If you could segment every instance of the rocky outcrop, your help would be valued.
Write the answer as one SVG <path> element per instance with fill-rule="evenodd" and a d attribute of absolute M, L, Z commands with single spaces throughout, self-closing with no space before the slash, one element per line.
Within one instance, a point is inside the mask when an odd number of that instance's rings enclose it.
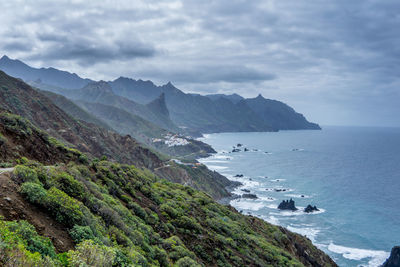
<path fill-rule="evenodd" d="M 304 212 L 309 213 L 316 211 L 320 211 L 319 210 L 316 206 L 312 206 L 309 204 L 304 210 Z"/>
<path fill-rule="evenodd" d="M 298 210 L 295 206 L 295 202 L 291 199 L 289 200 L 284 200 L 279 204 L 278 209 L 283 210 L 290 210 L 294 211 Z"/>
<path fill-rule="evenodd" d="M 388 258 L 382 266 L 383 267 L 400 267 L 400 246 L 397 246 L 393 247 L 389 258 Z"/>
<path fill-rule="evenodd" d="M 255 199 L 259 198 L 256 196 L 258 195 L 252 194 L 244 194 L 243 193 L 242 198 Z"/>

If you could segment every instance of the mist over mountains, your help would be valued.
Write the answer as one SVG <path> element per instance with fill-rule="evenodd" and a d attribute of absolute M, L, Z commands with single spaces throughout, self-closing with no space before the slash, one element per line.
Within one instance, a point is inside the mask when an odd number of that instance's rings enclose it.
<path fill-rule="evenodd" d="M 121 77 L 113 81 L 106 82 L 102 81 L 98 82 L 81 78 L 77 75 L 51 68 L 33 68 L 20 61 L 3 56 L 0 60 L 0 69 L 12 76 L 20 78 L 37 88 L 63 95 L 73 100 L 108 105 L 121 109 L 140 117 L 162 128 L 175 132 L 179 132 L 196 136 L 202 133 L 225 132 L 268 131 L 310 129 L 321 129 L 317 124 L 308 122 L 305 117 L 285 104 L 275 100 L 266 99 L 260 95 L 256 98 L 246 99 L 236 94 L 230 95 L 217 94 L 211 95 L 188 94 L 178 89 L 170 82 L 161 86 L 157 86 L 153 82 Z"/>

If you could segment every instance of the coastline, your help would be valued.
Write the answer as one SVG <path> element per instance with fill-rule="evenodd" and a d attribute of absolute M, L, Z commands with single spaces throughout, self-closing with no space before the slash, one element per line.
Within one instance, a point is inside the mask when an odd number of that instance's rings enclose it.
<path fill-rule="evenodd" d="M 215 139 L 214 143 L 206 141 L 212 135 L 206 135 L 200 140 L 212 146 L 218 152 L 200 160 L 200 162 L 204 164 L 209 168 L 220 173 L 231 181 L 246 180 L 246 182 L 241 185 L 226 187 L 232 196 L 218 200 L 219 203 L 232 206 L 239 211 L 240 210 L 246 205 L 253 205 L 252 209 L 243 208 L 243 209 L 252 212 L 246 212 L 246 215 L 250 215 L 258 217 L 270 223 L 281 226 L 290 231 L 298 233 L 310 239 L 314 245 L 321 249 L 337 262 L 339 255 L 342 259 L 341 265 L 348 266 L 358 266 L 362 263 L 362 266 L 379 266 L 385 261 L 389 254 L 386 250 L 376 249 L 366 246 L 347 243 L 340 239 L 336 239 L 329 241 L 323 239 L 323 243 L 320 243 L 321 239 L 326 237 L 327 233 L 322 233 L 320 229 L 313 229 L 310 227 L 302 228 L 294 226 L 288 226 L 287 221 L 281 222 L 279 216 L 285 216 L 285 218 L 293 218 L 293 222 L 307 218 L 313 218 L 314 214 L 320 214 L 326 212 L 323 205 L 320 213 L 308 214 L 303 214 L 299 212 L 293 213 L 278 210 L 276 206 L 265 202 L 262 204 L 262 197 L 257 200 L 253 200 L 244 198 L 240 199 L 240 195 L 244 193 L 242 189 L 251 189 L 252 193 L 262 187 L 264 191 L 265 183 L 257 188 L 256 182 L 258 177 L 263 179 L 264 177 L 254 175 L 251 171 L 247 177 L 236 179 L 234 174 L 245 172 L 245 169 L 239 169 L 236 164 L 238 160 L 243 161 L 246 154 L 242 153 L 229 153 L 229 147 L 225 141 L 224 146 L 219 145 L 215 147 Z M 308 153 L 307 150 L 301 149 L 293 149 L 293 153 L 299 151 L 298 155 L 305 155 L 300 152 Z M 312 193 L 302 198 L 304 202 L 308 202 L 307 198 L 311 198 L 310 201 L 314 201 Z M 236 161 L 234 166 L 227 158 L 231 156 L 235 155 Z M 279 201 L 283 199 L 285 195 L 291 195 L 295 198 L 300 196 L 295 194 L 286 194 L 280 194 Z M 253 159 L 256 155 L 252 152 L 257 152 L 263 155 L 264 151 L 250 151 L 249 153 Z M 289 189 L 295 191 L 299 191 L 296 185 L 288 184 L 295 187 Z M 276 208 L 276 213 L 270 210 L 268 215 L 268 209 Z M 273 175 L 268 178 L 268 182 L 272 182 L 271 177 L 277 177 Z M 347 265 L 342 261 L 349 261 L 352 263 Z M 279 220 L 274 221 L 269 218 L 279 218 Z M 287 180 L 281 179 L 278 175 L 280 182 Z M 314 239 L 318 234 L 319 240 Z M 246 184 L 249 181 L 254 184 Z M 236 204 L 238 203 L 242 205 L 238 207 Z M 315 200 L 318 207 L 319 202 Z M 235 200 L 239 202 L 231 203 Z M 265 217 L 262 212 L 266 212 Z M 236 168 L 231 169 L 232 165 Z M 271 155 L 276 153 L 272 151 Z M 230 144 L 237 144 L 231 142 Z M 220 165 L 223 161 L 224 164 Z"/>

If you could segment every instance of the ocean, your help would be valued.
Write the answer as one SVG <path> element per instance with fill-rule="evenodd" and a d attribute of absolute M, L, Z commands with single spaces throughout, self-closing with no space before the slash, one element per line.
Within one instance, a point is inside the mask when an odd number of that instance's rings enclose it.
<path fill-rule="evenodd" d="M 394 245 L 400 245 L 400 128 L 348 127 L 325 127 L 320 131 L 307 130 L 258 133 L 223 133 L 206 135 L 201 140 L 211 145 L 218 153 L 208 158 L 199 160 L 211 169 L 219 172 L 232 180 L 240 181 L 243 185 L 235 189 L 234 193 L 240 195 L 250 192 L 257 195 L 257 199 L 238 198 L 230 201 L 231 205 L 244 214 L 251 214 L 274 224 L 286 227 L 290 230 L 307 236 L 318 247 L 330 255 L 339 266 L 378 266 L 383 263 Z M 276 208 L 281 200 L 294 199 L 298 211 L 281 211 Z M 316 205 L 320 211 L 308 214 L 302 210 L 309 204 Z M 230 152 L 238 144 L 242 144 L 240 152 Z M 244 177 L 234 177 L 241 173 Z M 250 150 L 245 153 L 244 148 Z"/>

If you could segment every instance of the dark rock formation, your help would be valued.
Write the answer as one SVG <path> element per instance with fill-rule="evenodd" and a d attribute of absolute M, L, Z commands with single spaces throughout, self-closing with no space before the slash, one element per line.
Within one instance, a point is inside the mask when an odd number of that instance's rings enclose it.
<path fill-rule="evenodd" d="M 244 148 L 245 153 L 246 152 L 250 150 L 248 148 Z"/>
<path fill-rule="evenodd" d="M 400 267 L 400 246 L 397 246 L 393 247 L 389 258 L 388 258 L 382 266 L 383 267 Z"/>
<path fill-rule="evenodd" d="M 237 146 L 238 147 L 242 147 L 242 144 L 238 143 Z"/>
<path fill-rule="evenodd" d="M 312 206 L 309 204 L 304 210 L 304 212 L 308 213 L 316 211 L 320 211 L 319 210 L 316 206 Z"/>
<path fill-rule="evenodd" d="M 244 176 L 243 174 L 237 174 L 233 177 L 239 177 L 240 178 Z"/>
<path fill-rule="evenodd" d="M 231 151 L 234 152 L 240 152 L 242 150 L 235 148 Z"/>
<path fill-rule="evenodd" d="M 290 210 L 294 211 L 298 210 L 295 206 L 295 202 L 291 199 L 289 200 L 284 200 L 279 204 L 278 209 L 283 210 Z"/>
<path fill-rule="evenodd" d="M 257 199 L 258 198 L 257 195 L 253 194 L 244 194 L 243 193 L 242 198 Z"/>
<path fill-rule="evenodd" d="M 250 193 L 250 190 L 248 189 L 241 189 L 241 191 L 248 193 Z"/>

